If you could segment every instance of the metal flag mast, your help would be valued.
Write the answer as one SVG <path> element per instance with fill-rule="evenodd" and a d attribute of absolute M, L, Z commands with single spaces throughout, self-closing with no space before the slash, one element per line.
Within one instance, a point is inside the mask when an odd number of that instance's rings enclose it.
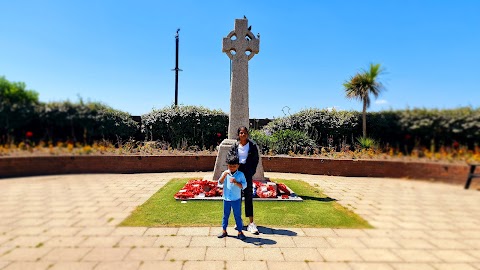
<path fill-rule="evenodd" d="M 178 106 L 178 72 L 181 71 L 183 71 L 178 67 L 179 57 L 179 34 L 180 28 L 178 28 L 176 32 L 175 38 L 176 42 L 176 55 L 175 68 L 171 70 L 174 71 L 175 71 L 175 106 Z"/>

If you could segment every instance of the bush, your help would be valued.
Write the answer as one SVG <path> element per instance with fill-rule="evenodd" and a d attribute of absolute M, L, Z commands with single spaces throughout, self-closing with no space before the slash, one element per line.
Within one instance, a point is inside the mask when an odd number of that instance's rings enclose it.
<path fill-rule="evenodd" d="M 363 149 L 375 148 L 377 147 L 377 143 L 374 139 L 367 137 L 358 137 L 357 139 L 357 143 L 358 141 L 360 147 Z"/>
<path fill-rule="evenodd" d="M 300 131 L 290 130 L 283 130 L 275 132 L 272 136 L 273 138 L 272 142 L 273 144 L 272 150 L 277 154 L 288 154 L 292 153 L 299 154 L 309 154 L 313 153 L 316 146 L 315 142 L 305 133 Z"/>
<path fill-rule="evenodd" d="M 142 131 L 145 135 L 146 139 L 152 141 L 157 140 L 170 142 L 173 148 L 183 149 L 191 147 L 208 149 L 217 146 L 226 136 L 228 125 L 228 115 L 219 110 L 210 110 L 202 107 L 188 106 L 172 106 L 159 110 L 155 110 L 142 116 Z"/>
<path fill-rule="evenodd" d="M 273 134 L 281 130 L 295 130 L 300 131 L 308 135 L 317 145 L 332 146 L 336 141 L 339 145 L 344 144 L 348 141 L 353 142 L 353 136 L 359 121 L 358 121 L 360 113 L 351 111 L 341 111 L 321 109 L 308 109 L 286 117 L 276 119 L 263 128 L 268 133 Z"/>
<path fill-rule="evenodd" d="M 37 134 L 42 134 L 40 139 L 54 142 L 67 140 L 75 142 L 80 141 L 86 143 L 91 143 L 96 140 L 108 140 L 116 142 L 121 139 L 128 139 L 133 136 L 139 129 L 139 124 L 134 121 L 128 113 L 118 111 L 100 103 L 91 102 L 85 103 L 81 100 L 77 103 L 73 103 L 69 101 L 45 103 L 37 106 L 37 121 L 38 125 L 33 127 Z"/>
<path fill-rule="evenodd" d="M 269 135 L 268 135 L 262 130 L 250 130 L 249 137 L 251 139 L 256 142 L 262 154 L 269 154 L 271 147 L 272 149 L 273 141 L 273 137 Z"/>
<path fill-rule="evenodd" d="M 399 122 L 400 116 L 400 111 L 395 111 L 392 110 L 388 111 L 375 112 L 367 113 L 367 137 L 372 138 L 385 144 L 392 146 L 397 146 L 404 143 L 404 132 Z M 361 126 L 361 113 L 360 115 L 358 128 L 354 133 L 357 138 L 363 136 Z"/>
<path fill-rule="evenodd" d="M 416 109 L 401 111 L 399 115 L 399 123 L 408 139 L 410 137 L 411 144 L 422 145 L 426 146 L 430 144 L 431 147 L 437 148 L 443 145 L 450 145 L 455 142 L 466 145 L 472 148 L 480 142 L 480 108 L 474 109 L 469 107 L 445 110 L 429 109 Z"/>
<path fill-rule="evenodd" d="M 35 107 L 38 103 L 38 93 L 34 91 L 26 89 L 25 83 L 21 82 L 11 82 L 5 79 L 5 77 L 0 77 L 0 134 L 2 135 L 0 138 L 0 143 L 10 143 L 15 139 L 11 136 L 23 138 L 28 130 L 27 126 L 32 122 L 32 120 L 35 114 Z"/>
<path fill-rule="evenodd" d="M 379 142 L 388 148 L 393 147 L 408 152 L 419 146 L 429 146 L 432 151 L 442 146 L 458 144 L 467 146 L 470 150 L 480 143 L 480 108 L 474 109 L 468 107 L 462 108 L 445 110 L 429 109 L 421 109 L 375 112 L 367 113 L 367 134 L 378 143 L 376 147 L 380 147 Z M 362 117 L 360 112 L 311 109 L 307 109 L 287 117 L 276 119 L 263 128 L 264 132 L 272 134 L 281 130 L 295 130 L 304 132 L 320 146 L 324 146 L 331 149 L 342 150 L 352 149 L 352 145 L 357 143 L 356 138 L 362 136 Z"/>
<path fill-rule="evenodd" d="M 100 103 L 79 101 L 75 104 L 69 101 L 61 102 L 39 103 L 37 91 L 27 90 L 23 82 L 11 82 L 0 76 L 0 144 L 24 141 L 66 141 L 90 143 L 102 139 L 118 142 L 134 137 L 148 141 L 159 141 L 178 149 L 195 148 L 212 149 L 227 137 L 228 116 L 221 111 L 192 106 L 172 106 L 143 115 L 141 126 L 131 118 L 129 114 L 109 107 Z M 389 149 L 401 150 L 407 153 L 413 149 L 430 146 L 432 152 L 441 147 L 450 147 L 464 145 L 469 149 L 475 149 L 480 143 L 480 108 L 465 107 L 454 109 L 443 110 L 433 109 L 413 109 L 367 113 L 367 133 L 370 138 L 385 145 Z M 307 109 L 286 117 L 274 119 L 260 131 L 252 131 L 250 135 L 260 145 L 262 153 L 276 152 L 281 153 L 310 153 L 315 146 L 321 146 L 332 151 L 352 150 L 352 145 L 357 144 L 356 138 L 362 136 L 362 112 L 319 109 Z"/>
<path fill-rule="evenodd" d="M 134 137 L 140 130 L 140 124 L 133 120 L 130 114 L 117 110 L 110 108 L 104 108 L 98 112 L 98 122 L 97 120 L 98 131 L 94 134 L 96 138 L 102 137 L 100 138 L 107 140 L 117 140 L 120 138 L 126 139 Z"/>
<path fill-rule="evenodd" d="M 267 134 L 262 130 L 250 130 L 250 138 L 258 144 L 259 148 L 263 154 L 312 154 L 317 146 L 313 140 L 305 133 L 300 131 L 292 130 L 280 130 L 276 132 L 272 135 Z"/>

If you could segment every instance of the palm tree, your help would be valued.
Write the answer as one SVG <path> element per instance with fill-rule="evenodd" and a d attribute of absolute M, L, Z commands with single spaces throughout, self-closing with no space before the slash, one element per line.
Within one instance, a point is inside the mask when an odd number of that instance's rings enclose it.
<path fill-rule="evenodd" d="M 366 138 L 366 110 L 370 105 L 371 100 L 369 95 L 372 94 L 377 98 L 381 91 L 384 90 L 384 86 L 377 80 L 379 75 L 383 73 L 384 70 L 380 67 L 380 64 L 370 64 L 370 69 L 357 74 L 343 84 L 344 88 L 345 86 L 346 97 L 352 99 L 358 99 L 363 101 L 363 137 Z"/>

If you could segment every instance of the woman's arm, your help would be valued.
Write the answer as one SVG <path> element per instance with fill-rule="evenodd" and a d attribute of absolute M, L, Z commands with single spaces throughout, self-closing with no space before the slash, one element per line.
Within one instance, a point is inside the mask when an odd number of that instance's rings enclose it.
<path fill-rule="evenodd" d="M 248 164 L 249 162 L 251 174 L 252 176 L 256 173 L 256 169 L 259 162 L 259 158 L 258 149 L 256 143 L 250 140 L 250 145 L 249 149 L 250 151 L 249 156 L 247 159 Z"/>

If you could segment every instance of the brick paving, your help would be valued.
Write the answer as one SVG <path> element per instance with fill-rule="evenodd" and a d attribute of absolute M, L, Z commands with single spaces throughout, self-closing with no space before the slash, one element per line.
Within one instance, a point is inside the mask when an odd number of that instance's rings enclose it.
<path fill-rule="evenodd" d="M 375 229 L 295 228 L 282 228 L 260 227 L 261 234 L 257 236 L 246 233 L 248 239 L 244 243 L 232 237 L 221 239 L 215 237 L 221 227 L 148 228 L 144 227 L 116 227 L 120 222 L 173 177 L 203 177 L 205 173 L 107 174 L 48 176 L 5 179 L 0 180 L 0 270 L 23 269 L 96 269 L 132 269 L 136 270 L 157 269 L 329 269 L 466 269 L 480 269 L 480 192 L 475 190 L 464 190 L 462 186 L 411 180 L 349 177 L 335 177 L 298 174 L 266 173 L 267 178 L 301 179 L 323 190 L 325 194 L 366 219 Z"/>

